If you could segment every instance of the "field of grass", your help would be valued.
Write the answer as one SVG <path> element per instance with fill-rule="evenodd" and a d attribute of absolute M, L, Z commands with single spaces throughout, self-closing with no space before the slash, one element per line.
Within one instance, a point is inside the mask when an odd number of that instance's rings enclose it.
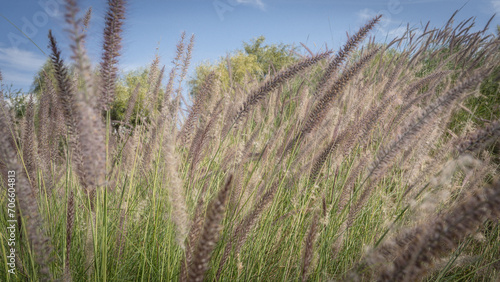
<path fill-rule="evenodd" d="M 66 15 L 72 46 L 71 62 L 63 62 L 57 40 L 49 33 L 52 73 L 46 73 L 40 97 L 29 100 L 23 117 L 19 120 L 0 94 L 0 143 L 1 201 L 0 225 L 7 227 L 15 220 L 14 232 L 0 233 L 0 281 L 412 281 L 424 279 L 446 281 L 494 281 L 500 278 L 500 184 L 498 177 L 498 138 L 500 131 L 498 96 L 499 37 L 471 31 L 473 20 L 456 24 L 452 18 L 443 28 L 426 27 L 422 34 L 411 30 L 387 44 L 378 44 L 369 34 L 381 17 L 375 17 L 349 38 L 341 50 L 308 55 L 281 70 L 268 74 L 263 81 L 248 76 L 245 83 L 222 84 L 216 71 L 209 74 L 185 111 L 181 94 L 194 42 L 182 35 L 168 77 L 156 61 L 151 64 L 147 85 L 139 85 L 131 91 L 123 121 L 110 118 L 117 78 L 122 25 L 125 13 L 123 0 L 111 0 L 106 19 L 102 60 L 97 65 L 89 62 L 84 48 L 86 20 L 77 18 L 78 9 L 74 1 L 68 0 Z M 14 264 L 10 261 L 12 240 L 16 243 Z M 146 89 L 146 98 L 138 100 L 139 89 Z M 144 103 L 141 111 L 133 110 L 137 103 Z"/>

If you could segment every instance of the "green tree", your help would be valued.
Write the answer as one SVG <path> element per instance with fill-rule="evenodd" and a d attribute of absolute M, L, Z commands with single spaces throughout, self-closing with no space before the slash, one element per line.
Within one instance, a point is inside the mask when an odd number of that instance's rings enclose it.
<path fill-rule="evenodd" d="M 281 44 L 264 45 L 265 37 L 261 35 L 259 38 L 252 39 L 250 43 L 243 42 L 243 47 L 247 55 L 251 55 L 255 56 L 259 65 L 265 73 L 269 72 L 272 68 L 277 71 L 283 68 L 283 67 L 292 63 L 298 59 L 291 53 L 295 48 L 289 45 Z"/>
<path fill-rule="evenodd" d="M 111 119 L 119 121 L 128 122 L 123 120 L 126 111 L 132 94 L 136 86 L 140 83 L 138 94 L 134 107 L 132 116 L 132 120 L 129 122 L 135 123 L 135 117 L 138 112 L 145 110 L 143 106 L 143 102 L 145 98 L 148 87 L 149 87 L 147 83 L 149 71 L 147 68 L 142 68 L 140 69 L 131 71 L 126 73 L 119 78 L 116 84 L 115 95 L 115 99 L 111 107 Z"/>
<path fill-rule="evenodd" d="M 34 77 L 33 82 L 31 86 L 30 92 L 35 93 L 38 98 L 42 91 L 45 87 L 46 81 L 44 72 L 45 73 L 49 76 L 49 78 L 53 83 L 53 85 L 56 85 L 56 80 L 53 73 L 53 69 L 51 61 L 49 57 L 44 64 L 36 74 Z"/>
<path fill-rule="evenodd" d="M 248 55 L 240 51 L 237 52 L 237 53 L 224 59 L 222 58 L 214 64 L 210 63 L 203 63 L 197 66 L 195 72 L 195 77 L 187 82 L 191 89 L 191 95 L 196 95 L 204 80 L 209 73 L 213 71 L 217 75 L 223 89 L 227 89 L 234 83 L 244 84 L 244 80 L 252 78 L 255 79 L 261 76 L 263 71 L 260 65 L 258 64 L 256 56 L 252 55 Z"/>
<path fill-rule="evenodd" d="M 132 116 L 135 117 L 137 112 L 143 110 L 142 102 L 146 94 L 148 85 L 147 82 L 149 70 L 145 67 L 125 73 L 119 77 L 116 83 L 116 96 L 111 107 L 111 119 L 117 121 L 123 121 L 124 114 L 128 106 L 128 102 L 137 84 L 140 83 L 141 87 L 139 89 L 138 95 Z M 50 58 L 40 69 L 34 77 L 30 92 L 35 94 L 35 96 L 39 101 L 40 95 L 45 88 L 46 81 L 44 72 L 48 75 L 55 88 L 57 83 L 54 77 Z M 25 97 L 18 97 L 12 101 L 14 101 L 16 106 L 16 112 L 21 116 L 24 111 Z M 71 73 L 68 75 L 72 76 L 73 68 L 69 67 Z"/>
<path fill-rule="evenodd" d="M 269 72 L 274 70 L 278 71 L 284 67 L 296 61 L 297 57 L 293 53 L 294 48 L 289 45 L 281 44 L 264 44 L 265 37 L 261 36 L 248 42 L 250 43 L 243 42 L 243 50 L 237 50 L 231 55 L 229 55 L 225 58 L 220 58 L 216 63 L 203 63 L 196 67 L 194 77 L 187 82 L 191 89 L 190 94 L 196 95 L 206 76 L 213 71 L 218 75 L 223 89 L 227 89 L 235 84 L 243 85 L 245 81 L 254 79 L 258 80 L 262 80 Z"/>
<path fill-rule="evenodd" d="M 14 113 L 14 117 L 18 120 L 19 120 L 24 117 L 25 113 L 26 113 L 26 109 L 29 98 L 29 96 L 22 93 L 22 91 L 18 89 L 17 90 L 13 90 L 11 86 L 3 89 L 3 98 L 7 101 L 7 105 Z"/>

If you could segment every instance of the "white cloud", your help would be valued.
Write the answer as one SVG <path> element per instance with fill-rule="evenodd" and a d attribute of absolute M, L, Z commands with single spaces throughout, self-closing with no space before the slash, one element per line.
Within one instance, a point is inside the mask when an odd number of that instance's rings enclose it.
<path fill-rule="evenodd" d="M 10 47 L 6 48 L 0 48 L 0 66 L 10 69 L 14 69 L 24 71 L 36 71 L 44 64 L 46 60 L 44 57 L 33 52 L 19 49 L 17 48 Z"/>
<path fill-rule="evenodd" d="M 360 10 L 357 14 L 359 20 L 362 21 L 366 21 L 372 18 L 376 15 L 376 12 L 368 8 L 367 8 Z"/>
<path fill-rule="evenodd" d="M 261 1 L 263 0 L 236 0 L 237 3 L 240 4 L 250 5 L 255 6 L 262 10 L 265 10 L 265 4 Z"/>
<path fill-rule="evenodd" d="M 491 4 L 493 8 L 493 11 L 498 14 L 500 14 L 500 0 L 491 0 Z"/>
<path fill-rule="evenodd" d="M 358 20 L 361 24 L 365 24 L 368 21 L 372 19 L 376 16 L 382 14 L 382 18 L 380 20 L 378 24 L 378 27 L 387 27 L 388 25 L 393 23 L 393 21 L 390 14 L 384 14 L 384 12 L 386 13 L 388 12 L 384 10 L 378 11 L 378 12 L 368 8 L 367 8 L 360 10 L 357 14 Z"/>
<path fill-rule="evenodd" d="M 2 73 L 3 83 L 7 85 L 13 84 L 16 86 L 21 86 L 28 87 L 33 83 L 34 73 L 28 73 L 16 71 L 7 70 L 7 71 L 2 70 Z"/>
<path fill-rule="evenodd" d="M 405 26 L 402 26 L 389 30 L 388 35 L 391 38 L 402 37 L 407 31 L 407 27 Z"/>
<path fill-rule="evenodd" d="M 11 47 L 4 48 L 0 47 L 0 68 L 2 72 L 3 82 L 4 84 L 8 85 L 12 84 L 15 89 L 23 88 L 26 92 L 30 86 L 37 71 L 42 67 L 46 60 L 45 57 L 36 53 L 29 51 Z"/>
<path fill-rule="evenodd" d="M 405 21 L 400 21 L 394 18 L 396 16 L 385 10 L 376 11 L 366 8 L 358 11 L 357 15 L 359 24 L 363 25 L 376 16 L 381 14 L 382 16 L 379 23 L 374 27 L 373 34 L 381 35 L 382 37 L 386 37 L 390 40 L 395 38 L 404 36 L 408 29 Z M 419 29 L 411 26 L 410 23 L 410 30 L 413 30 L 412 34 L 420 35 L 423 32 Z"/>
<path fill-rule="evenodd" d="M 144 66 L 148 64 L 148 62 L 143 62 L 142 64 L 137 62 L 132 62 L 134 63 L 121 63 L 119 64 L 120 68 L 120 70 L 124 73 L 131 71 L 134 71 L 139 69 Z"/>

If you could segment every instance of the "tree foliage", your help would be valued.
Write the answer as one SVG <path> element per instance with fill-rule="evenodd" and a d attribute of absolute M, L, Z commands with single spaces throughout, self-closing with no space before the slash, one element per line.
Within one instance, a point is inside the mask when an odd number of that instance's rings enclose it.
<path fill-rule="evenodd" d="M 50 58 L 48 58 L 44 64 L 36 74 L 34 77 L 30 92 L 35 93 L 38 98 L 41 92 L 45 87 L 46 82 L 45 78 L 45 74 L 49 75 L 49 79 L 53 82 L 54 86 L 56 81 L 53 74 L 53 69 L 52 64 Z"/>
<path fill-rule="evenodd" d="M 294 48 L 289 45 L 281 44 L 283 43 L 278 44 L 264 45 L 265 38 L 264 36 L 257 37 L 259 38 L 252 39 L 250 43 L 243 42 L 243 46 L 245 53 L 251 56 L 255 56 L 258 64 L 265 73 L 269 73 L 273 70 L 278 71 L 296 60 L 296 58 L 291 52 Z"/>
<path fill-rule="evenodd" d="M 190 94 L 194 96 L 199 90 L 206 76 L 213 71 L 218 75 L 222 88 L 227 89 L 237 84 L 243 85 L 247 82 L 253 80 L 262 80 L 268 73 L 278 71 L 284 67 L 296 61 L 297 57 L 293 53 L 294 48 L 292 46 L 283 44 L 265 44 L 265 37 L 261 36 L 250 41 L 249 43 L 243 41 L 243 50 L 238 50 L 224 58 L 222 57 L 215 63 L 206 62 L 197 66 L 193 78 L 188 83 L 191 89 Z"/>
<path fill-rule="evenodd" d="M 140 68 L 142 69 L 135 70 L 128 72 L 121 76 L 119 78 L 116 84 L 115 94 L 115 98 L 111 106 L 111 119 L 123 121 L 125 112 L 128 106 L 129 100 L 134 90 L 138 83 L 140 84 L 138 95 L 132 114 L 132 124 L 134 124 L 135 117 L 138 112 L 146 110 L 143 103 L 147 92 L 147 83 L 149 71 L 147 68 Z"/>

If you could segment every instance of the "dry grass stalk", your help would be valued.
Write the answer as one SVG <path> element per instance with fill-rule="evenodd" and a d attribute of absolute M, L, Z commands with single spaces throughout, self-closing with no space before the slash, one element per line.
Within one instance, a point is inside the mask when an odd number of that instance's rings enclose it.
<path fill-rule="evenodd" d="M 119 262 L 122 258 L 125 245 L 125 239 L 127 232 L 126 224 L 127 222 L 127 214 L 125 210 L 122 210 L 121 214 L 120 215 L 120 221 L 118 229 L 119 234 L 117 238 L 117 242 L 118 250 L 117 259 Z"/>
<path fill-rule="evenodd" d="M 275 182 L 269 189 L 266 193 L 262 195 L 259 201 L 255 204 L 253 208 L 244 218 L 238 225 L 232 234 L 230 241 L 226 245 L 216 276 L 218 279 L 222 273 L 223 268 L 231 252 L 234 244 L 235 251 L 237 254 L 245 242 L 248 236 L 250 231 L 253 227 L 261 214 L 274 197 L 277 188 L 277 184 Z"/>
<path fill-rule="evenodd" d="M 196 95 L 194 103 L 190 110 L 187 120 L 185 121 L 177 139 L 180 140 L 181 144 L 186 144 L 191 141 L 192 132 L 199 117 L 202 107 L 206 105 L 207 98 L 210 97 L 216 76 L 214 72 L 210 72 L 205 79 L 203 84 L 200 90 Z"/>
<path fill-rule="evenodd" d="M 342 48 L 338 52 L 328 65 L 323 75 L 318 83 L 316 87 L 316 91 L 314 95 L 320 98 L 327 90 L 331 86 L 329 82 L 332 78 L 341 64 L 347 59 L 352 51 L 355 50 L 359 43 L 363 41 L 370 30 L 375 26 L 377 22 L 381 19 L 382 15 L 378 15 L 372 19 L 361 28 L 353 36 L 349 37 L 347 41 Z"/>
<path fill-rule="evenodd" d="M 349 80 L 361 70 L 366 63 L 368 63 L 378 51 L 378 48 L 371 51 L 348 69 L 343 72 L 341 76 L 316 104 L 312 111 L 310 113 L 301 130 L 290 143 L 289 142 L 285 150 L 285 153 L 289 152 L 307 135 L 313 131 L 325 118 L 328 110 L 334 98 L 341 94 L 345 88 Z"/>
<path fill-rule="evenodd" d="M 78 126 L 79 139 L 81 146 L 84 176 L 82 179 L 85 190 L 88 195 L 93 198 L 92 194 L 94 193 L 97 186 L 105 185 L 106 167 L 105 129 L 100 116 L 92 106 L 83 102 L 79 102 L 77 105 L 79 119 Z"/>
<path fill-rule="evenodd" d="M 167 172 L 166 175 L 169 179 L 169 197 L 172 208 L 172 218 L 175 223 L 177 230 L 177 241 L 183 250 L 185 248 L 184 242 L 188 232 L 188 218 L 184 192 L 183 182 L 178 173 L 178 165 L 179 161 L 175 151 L 175 136 L 173 136 L 167 132 L 164 133 L 168 135 L 164 138 L 165 158 Z"/>
<path fill-rule="evenodd" d="M 139 83 L 138 82 L 132 93 L 129 99 L 128 103 L 127 108 L 124 115 L 124 121 L 128 123 L 130 123 L 130 119 L 132 115 L 134 109 L 136 105 L 137 100 L 139 91 L 141 84 Z"/>
<path fill-rule="evenodd" d="M 103 52 L 100 65 L 100 100 L 102 104 L 102 110 L 108 111 L 111 104 L 114 98 L 115 92 L 115 82 L 117 78 L 117 58 L 120 54 L 121 46 L 121 36 L 123 21 L 125 17 L 125 0 L 108 0 L 108 9 L 105 18 L 105 23 L 103 47 L 104 52 Z"/>
<path fill-rule="evenodd" d="M 51 127 L 51 122 L 50 118 L 51 110 L 51 101 L 54 94 L 54 89 L 50 80 L 45 73 L 44 80 L 47 88 L 43 90 L 40 96 L 40 104 L 38 112 L 39 125 L 38 128 L 38 138 L 39 142 L 38 147 L 38 155 L 40 159 L 40 164 L 43 170 L 46 171 L 45 167 L 46 168 L 51 160 L 51 156 L 53 153 L 54 147 L 51 141 L 53 138 L 50 133 L 54 131 Z"/>
<path fill-rule="evenodd" d="M 442 96 L 438 98 L 436 102 L 428 106 L 420 116 L 416 118 L 405 128 L 404 133 L 379 153 L 376 160 L 372 165 L 369 175 L 374 178 L 376 178 L 383 174 L 388 167 L 400 152 L 406 150 L 408 145 L 418 134 L 424 127 L 428 123 L 439 113 L 449 107 L 455 101 L 462 97 L 467 90 L 477 84 L 484 76 L 485 72 L 479 72 L 474 74 L 469 78 L 461 82 L 455 87 Z"/>
<path fill-rule="evenodd" d="M 334 133 L 334 137 L 327 145 L 323 150 L 316 158 L 313 164 L 310 175 L 310 182 L 313 183 L 317 180 L 319 174 L 324 164 L 332 153 L 338 146 L 343 140 L 343 138 L 346 138 L 344 134 L 339 135 L 337 134 L 338 128 L 338 124 Z"/>
<path fill-rule="evenodd" d="M 150 168 L 154 157 L 158 150 L 161 143 L 160 139 L 163 135 L 162 134 L 166 129 L 171 121 L 165 112 L 159 114 L 154 121 L 148 133 L 148 139 L 143 152 L 143 157 L 142 161 L 143 167 L 143 173 L 146 173 Z"/>
<path fill-rule="evenodd" d="M 209 136 L 211 132 L 214 128 L 219 119 L 223 109 L 221 106 L 225 98 L 221 98 L 216 105 L 215 105 L 209 120 L 204 128 L 199 128 L 196 133 L 191 144 L 189 152 L 188 159 L 191 159 L 191 166 L 190 168 L 191 172 L 195 171 L 197 165 L 201 158 L 202 150 L 208 141 Z"/>
<path fill-rule="evenodd" d="M 70 191 L 68 198 L 66 218 L 66 261 L 64 273 L 64 281 L 72 281 L 71 274 L 71 268 L 70 270 L 71 265 L 70 260 L 71 258 L 72 232 L 74 221 L 75 212 L 74 207 L 74 195 L 73 191 Z"/>
<path fill-rule="evenodd" d="M 270 79 L 266 81 L 260 86 L 249 94 L 246 100 L 235 115 L 232 121 L 235 125 L 245 116 L 246 116 L 261 99 L 265 97 L 266 94 L 271 92 L 283 83 L 296 75 L 307 68 L 328 57 L 332 53 L 329 51 L 303 60 L 279 72 Z"/>
<path fill-rule="evenodd" d="M 183 89 L 182 87 L 182 83 L 187 74 L 188 69 L 189 67 L 193 49 L 195 37 L 193 33 L 183 58 L 181 72 L 178 79 L 178 86 L 176 91 L 175 100 L 174 98 L 171 105 L 172 107 L 171 112 L 174 117 L 173 120 L 177 122 L 180 104 L 181 100 L 186 104 L 187 104 L 183 97 L 182 93 Z"/>
<path fill-rule="evenodd" d="M 55 161 L 59 156 L 59 152 L 56 144 L 58 144 L 60 140 L 66 133 L 66 128 L 64 115 L 60 103 L 56 89 L 55 85 L 49 77 L 47 73 L 44 73 L 44 78 L 46 82 L 46 86 L 47 88 L 45 92 L 50 99 L 49 118 L 49 122 L 44 126 L 48 126 L 50 129 L 50 144 L 52 145 L 47 153 L 50 154 L 50 161 Z M 42 143 L 45 139 L 40 139 L 40 146 Z M 40 138 L 42 138 L 42 134 Z"/>
<path fill-rule="evenodd" d="M 51 280 L 48 266 L 51 260 L 49 256 L 52 250 L 48 236 L 44 234 L 43 228 L 44 224 L 41 217 L 36 199 L 31 192 L 30 183 L 25 173 L 23 167 L 19 162 L 16 154 L 17 148 L 11 146 L 9 138 L 11 134 L 7 116 L 7 111 L 1 103 L 0 106 L 0 160 L 2 160 L 9 171 L 15 171 L 16 179 L 16 192 L 19 205 L 19 209 L 22 215 L 22 221 L 32 249 L 35 255 L 35 261 L 40 269 L 40 274 L 39 279 L 43 281 L 47 281 Z M 29 259 L 25 257 L 20 257 L 21 260 Z"/>
<path fill-rule="evenodd" d="M 344 209 L 347 205 L 348 200 L 351 195 L 351 194 L 354 189 L 356 179 L 357 179 L 366 166 L 367 164 L 368 158 L 366 155 L 361 157 L 359 163 L 350 171 L 349 175 L 344 184 L 342 187 L 342 189 L 341 193 L 338 198 L 338 205 L 337 214 L 340 214 Z"/>
<path fill-rule="evenodd" d="M 420 227 L 423 231 L 417 235 L 405 249 L 401 249 L 396 258 L 393 265 L 383 270 L 378 278 L 382 281 L 413 281 L 420 278 L 426 271 L 433 262 L 433 258 L 443 255 L 458 246 L 461 240 L 473 232 L 483 223 L 485 219 L 496 219 L 500 214 L 500 183 L 497 179 L 491 186 L 481 189 L 475 194 L 471 194 L 461 203 L 435 220 L 428 223 Z"/>
<path fill-rule="evenodd" d="M 81 19 L 76 19 L 79 9 L 75 0 L 66 0 L 66 8 L 65 19 L 67 23 L 71 28 L 69 31 L 70 38 L 73 42 L 71 49 L 73 54 L 71 57 L 75 62 L 78 71 L 79 78 L 83 80 L 80 90 L 77 86 L 72 87 L 75 91 L 76 97 L 81 100 L 85 100 L 87 103 L 91 103 L 91 107 L 95 107 L 94 90 L 93 80 L 91 66 L 86 54 L 86 51 L 83 45 L 85 37 L 85 34 L 81 33 L 80 29 Z M 78 77 L 74 77 L 76 81 L 78 81 Z"/>
<path fill-rule="evenodd" d="M 92 199 L 96 188 L 106 183 L 107 178 L 122 182 L 128 205 L 137 200 L 141 192 L 150 197 L 148 185 L 157 181 L 170 187 L 167 195 L 170 205 L 176 240 L 184 250 L 179 277 L 181 281 L 202 281 L 207 274 L 210 259 L 221 234 L 226 239 L 220 246 L 222 252 L 215 279 L 228 279 L 237 270 L 239 279 L 251 277 L 256 267 L 243 267 L 242 261 L 253 263 L 250 259 L 257 254 L 260 269 L 269 270 L 267 252 L 290 253 L 280 244 L 296 237 L 302 228 L 286 228 L 297 219 L 317 208 L 306 204 L 322 203 L 325 230 L 335 237 L 333 258 L 319 258 L 318 268 L 312 267 L 315 239 L 318 232 L 319 213 L 315 214 L 304 241 L 301 260 L 278 260 L 286 265 L 283 272 L 277 271 L 271 278 L 289 277 L 290 271 L 299 271 L 301 280 L 329 278 L 331 268 L 323 268 L 332 260 L 339 261 L 333 276 L 347 270 L 351 254 L 357 255 L 359 250 L 345 250 L 342 246 L 374 237 L 381 217 L 374 213 L 373 221 L 360 220 L 351 232 L 346 232 L 366 203 L 384 203 L 383 213 L 391 216 L 398 212 L 399 204 L 408 200 L 406 193 L 418 185 L 403 187 L 416 174 L 410 167 L 414 164 L 419 173 L 418 186 L 449 156 L 463 158 L 462 153 L 477 152 L 499 136 L 498 121 L 465 137 L 457 133 L 439 149 L 441 139 L 455 102 L 473 92 L 469 90 L 492 71 L 487 68 L 497 62 L 498 42 L 480 32 L 470 34 L 472 21 L 462 23 L 454 29 L 449 21 L 444 29 L 429 30 L 426 26 L 422 36 L 407 28 L 405 35 L 381 46 L 371 37 L 366 49 L 353 52 L 381 17 L 375 17 L 350 38 L 334 58 L 329 58 L 330 52 L 314 55 L 278 72 L 271 65 L 268 78 L 261 83 L 250 74 L 239 84 L 228 58 L 229 84 L 215 73 L 208 75 L 186 118 L 181 107 L 183 87 L 193 50 L 194 36 L 187 45 L 184 32 L 179 43 L 165 93 L 160 93 L 164 70 L 158 71 L 159 57 L 155 57 L 150 69 L 147 85 L 137 85 L 129 100 L 124 122 L 111 120 L 110 132 L 105 132 L 99 99 L 106 111 L 113 100 L 124 10 L 123 1 L 110 0 L 105 26 L 104 52 L 98 74 L 99 88 L 94 87 L 95 77 L 83 47 L 90 9 L 83 21 L 77 18 L 79 11 L 75 0 L 66 0 L 66 20 L 70 27 L 71 49 L 74 68 L 66 66 L 53 36 L 49 33 L 54 83 L 46 73 L 37 116 L 31 100 L 23 123 L 10 117 L 15 111 L 6 111 L 1 92 L 0 143 L 10 150 L 0 147 L 0 172 L 4 178 L 10 166 L 20 170 L 20 185 L 26 188 L 29 180 L 39 177 L 41 187 L 58 184 L 57 171 L 64 171 L 72 188 L 72 165 L 81 187 Z M 435 217 L 430 213 L 420 216 L 422 224 L 406 229 L 393 240 L 384 243 L 355 271 L 367 280 L 373 278 L 399 280 L 420 278 L 436 258 L 452 249 L 486 219 L 498 215 L 499 189 L 496 181 L 493 188 L 473 194 L 460 194 L 456 199 L 465 201 Z M 71 188 L 66 201 L 66 259 L 62 279 L 81 278 L 75 255 L 80 247 L 87 247 L 86 278 L 98 279 L 108 265 L 99 266 L 101 246 L 102 217 L 93 211 L 84 214 L 88 219 L 86 239 L 78 240 L 72 233 L 81 221 L 74 221 L 74 192 Z M 37 263 L 48 280 L 48 263 L 40 258 L 48 253 L 40 252 L 45 244 L 33 222 L 40 224 L 36 199 L 24 189 L 25 200 L 20 205 Z M 443 173 L 435 177 L 447 196 L 474 186 L 496 172 L 490 165 L 479 170 L 465 172 L 464 180 L 445 187 L 453 173 Z M 124 253 L 126 232 L 141 226 L 130 224 L 127 231 L 127 216 L 136 210 L 127 208 L 121 211 L 117 230 L 106 235 L 115 235 L 118 263 L 134 263 L 133 251 Z M 208 208 L 205 218 L 205 192 L 229 171 L 233 173 Z M 280 190 L 272 211 L 290 210 L 276 220 L 263 213 Z M 377 158 L 365 174 L 367 160 L 379 146 L 387 148 L 375 154 Z M 118 138 L 130 134 L 122 143 L 123 153 L 113 152 Z M 106 176 L 108 151 L 115 157 L 111 172 Z M 34 166 L 37 152 L 50 169 Z M 198 199 L 192 220 L 187 215 L 188 205 Z M 155 246 L 146 243 L 140 252 L 156 254 Z M 226 272 L 233 250 L 237 269 Z M 146 100 L 137 102 L 141 86 L 148 90 Z M 172 231 L 155 224 L 156 228 L 169 239 Z M 58 125 L 66 124 L 67 140 L 59 140 L 62 132 Z M 67 144 L 68 155 L 65 161 L 57 157 Z M 140 112 L 135 123 L 131 118 L 138 103 Z M 279 231 L 275 238 L 262 238 L 264 233 Z M 331 217 L 331 205 L 337 204 L 337 218 Z M 45 205 L 46 197 L 41 204 L 46 215 L 51 216 L 49 207 Z M 153 265 L 140 274 L 151 275 L 157 265 Z M 329 242 L 321 235 L 320 253 Z M 324 164 L 331 164 L 326 175 L 320 177 Z M 17 156 L 17 152 L 25 159 L 25 172 Z M 400 164 L 401 170 L 388 172 L 395 163 Z M 115 204 L 116 196 L 109 194 L 108 204 Z M 229 200 L 232 213 L 223 215 Z M 384 176 L 391 187 L 379 185 Z M 142 161 L 141 175 L 133 174 Z M 309 87 L 316 89 L 314 97 L 309 97 Z M 327 65 L 317 65 L 322 59 L 330 59 Z M 241 258 L 244 244 L 250 252 Z M 155 231 L 143 233 L 146 241 Z M 378 266 L 381 271 L 363 275 Z M 234 135 L 227 135 L 236 124 L 237 130 Z M 277 246 L 267 249 L 267 243 L 277 242 Z M 45 175 L 51 175 L 55 182 L 47 182 Z M 413 222 L 413 218 L 397 218 L 402 221 Z M 31 269 L 20 269 L 27 276 Z M 33 133 L 39 123 L 38 137 Z M 296 154 L 286 154 L 296 147 Z M 323 202 L 314 201 L 320 194 Z M 143 202 L 162 199 L 139 199 Z M 30 148 L 39 143 L 39 150 Z M 391 45 L 397 45 L 394 55 Z"/>
<path fill-rule="evenodd" d="M 158 104 L 159 93 L 161 86 L 165 69 L 165 66 L 163 66 L 159 73 L 153 89 L 151 98 L 152 104 L 153 105 L 151 113 L 153 117 L 156 113 L 156 109 L 158 108 L 159 102 Z"/>
<path fill-rule="evenodd" d="M 190 225 L 190 229 L 187 238 L 186 245 L 185 256 L 181 262 L 180 276 L 179 281 L 187 281 L 188 277 L 188 272 L 187 274 L 188 266 L 191 264 L 192 260 L 193 253 L 198 242 L 200 233 L 203 227 L 204 219 L 203 215 L 204 207 L 203 195 L 198 201 L 196 207 L 194 215 Z"/>
<path fill-rule="evenodd" d="M 85 50 L 82 45 L 82 40 L 85 36 L 79 34 L 79 26 L 80 20 L 75 19 L 78 9 L 74 0 L 67 0 L 66 22 L 74 27 L 70 38 L 75 41 L 72 47 L 73 54 L 72 59 L 75 60 L 80 76 L 84 82 L 80 90 L 74 87 L 73 114 L 76 119 L 77 139 L 77 144 L 74 150 L 77 150 L 78 163 L 80 163 L 81 180 L 87 195 L 93 200 L 96 187 L 104 184 L 106 169 L 105 129 L 100 116 L 96 111 L 94 94 L 93 89 L 93 80 L 91 74 L 90 67 Z M 110 50 L 116 50 L 109 43 L 104 45 L 109 45 Z M 110 74 L 104 74 L 107 70 L 103 70 L 103 78 Z"/>
<path fill-rule="evenodd" d="M 38 194 L 37 177 L 38 158 L 37 153 L 38 152 L 35 133 L 35 114 L 33 98 L 34 97 L 30 97 L 27 107 L 26 112 L 25 129 L 23 139 L 23 160 L 26 171 L 29 181 L 31 185 L 31 191 L 36 198 Z"/>
<path fill-rule="evenodd" d="M 308 271 L 310 264 L 311 264 L 314 252 L 314 244 L 317 233 L 318 224 L 319 218 L 319 213 L 315 213 L 315 214 L 310 227 L 306 238 L 304 242 L 303 256 L 302 263 L 302 280 L 303 282 L 307 281 L 308 275 Z"/>
<path fill-rule="evenodd" d="M 196 250 L 193 254 L 193 259 L 188 271 L 189 277 L 189 281 L 202 281 L 208 268 L 208 264 L 211 257 L 211 253 L 215 246 L 218 240 L 221 224 L 224 214 L 226 200 L 230 189 L 232 176 L 229 176 L 224 187 L 219 192 L 216 199 L 211 204 L 207 211 L 204 227 L 197 245 Z"/>
<path fill-rule="evenodd" d="M 61 52 L 58 47 L 55 39 L 50 30 L 48 36 L 50 41 L 49 46 L 51 50 L 51 61 L 54 71 L 54 75 L 56 79 L 58 88 L 58 99 L 61 106 L 66 126 L 69 149 L 72 159 L 72 164 L 75 168 L 80 181 L 84 184 L 84 189 L 87 190 L 86 178 L 82 153 L 79 144 L 78 126 L 77 122 L 78 118 L 76 112 L 76 96 L 74 88 L 69 79 L 67 67 L 65 66 L 61 56 Z"/>
<path fill-rule="evenodd" d="M 175 123 L 177 118 L 177 108 L 175 100 L 169 103 L 170 96 L 173 95 L 173 86 L 177 70 L 180 64 L 184 51 L 184 45 L 185 33 L 182 33 L 181 38 L 177 45 L 177 50 L 176 57 L 173 62 L 174 66 L 171 71 L 165 94 L 164 95 L 163 100 L 159 105 L 160 114 L 152 116 L 153 121 L 148 133 L 148 140 L 145 145 L 142 162 L 143 164 L 143 172 L 146 172 L 150 167 L 153 157 L 153 155 L 157 150 L 160 143 L 159 140 L 160 134 L 165 128 L 166 121 Z M 141 119 L 146 120 L 145 112 L 141 112 Z M 162 77 L 158 77 L 157 82 L 159 78 L 160 82 Z M 150 112 L 154 113 L 154 110 Z M 154 62 L 152 67 L 154 67 Z"/>
<path fill-rule="evenodd" d="M 87 10 L 83 19 L 83 31 L 85 32 L 88 28 L 91 19 L 92 13 L 92 7 L 89 7 Z"/>
<path fill-rule="evenodd" d="M 164 97 L 164 101 L 162 103 L 162 108 L 168 106 L 169 108 L 170 114 L 173 120 L 176 120 L 172 117 L 178 113 L 174 112 L 173 101 L 169 104 L 167 104 L 171 98 L 175 98 L 174 95 L 174 83 L 178 68 L 179 68 L 185 48 L 184 39 L 185 41 L 185 32 L 182 32 L 181 37 L 176 46 L 176 56 L 173 61 L 173 66 L 169 75 L 169 81 L 168 81 Z"/>
<path fill-rule="evenodd" d="M 61 57 L 61 52 L 58 47 L 57 43 L 50 30 L 48 35 L 50 43 L 49 47 L 51 50 L 51 59 L 52 65 L 54 69 L 54 75 L 57 81 L 58 95 L 65 119 L 65 122 L 71 135 L 75 133 L 74 132 L 76 127 L 76 121 L 73 113 L 74 101 L 74 95 L 71 83 L 70 83 L 68 75 L 68 71 Z"/>
<path fill-rule="evenodd" d="M 151 109 L 153 105 L 156 105 L 156 101 L 153 97 L 153 92 L 154 92 L 153 88 L 155 88 L 155 80 L 157 80 L 158 76 L 158 74 L 159 56 L 156 54 L 154 59 L 149 69 L 148 78 L 146 86 L 148 87 L 146 95 L 145 108 L 147 110 Z M 151 111 L 151 114 L 156 113 L 153 111 Z"/>
<path fill-rule="evenodd" d="M 498 120 L 493 122 L 484 128 L 480 128 L 469 134 L 464 138 L 460 142 L 456 147 L 456 154 L 460 155 L 466 152 L 477 152 L 488 145 L 497 140 L 500 134 L 500 120 Z"/>

